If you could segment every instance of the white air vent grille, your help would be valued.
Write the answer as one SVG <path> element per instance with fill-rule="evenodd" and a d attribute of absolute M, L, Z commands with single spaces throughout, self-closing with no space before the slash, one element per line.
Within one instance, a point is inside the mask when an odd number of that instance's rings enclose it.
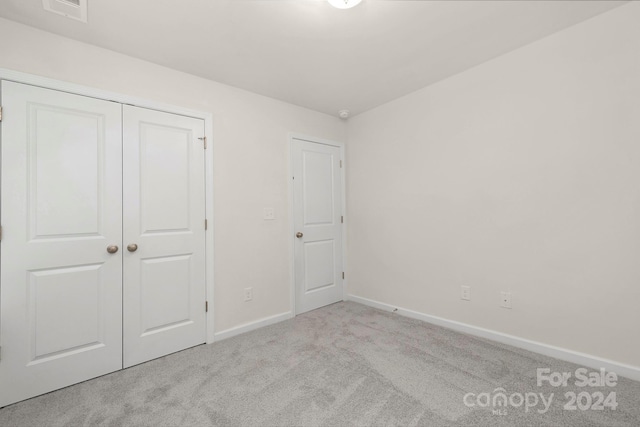
<path fill-rule="evenodd" d="M 43 6 L 45 10 L 58 14 L 83 22 L 87 22 L 87 0 L 43 0 Z"/>

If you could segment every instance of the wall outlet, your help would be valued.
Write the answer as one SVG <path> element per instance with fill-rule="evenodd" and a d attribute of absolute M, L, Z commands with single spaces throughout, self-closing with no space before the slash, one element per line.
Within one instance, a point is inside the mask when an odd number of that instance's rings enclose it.
<path fill-rule="evenodd" d="M 510 309 L 512 308 L 511 293 L 509 292 L 501 292 L 500 295 L 501 300 L 500 301 L 500 305 L 501 307 Z"/>
<path fill-rule="evenodd" d="M 275 218 L 275 212 L 274 208 L 264 208 L 263 211 L 263 219 L 266 220 L 274 220 Z"/>
<path fill-rule="evenodd" d="M 253 292 L 252 287 L 249 287 L 244 289 L 244 301 L 251 301 L 252 299 Z"/>
<path fill-rule="evenodd" d="M 461 299 L 464 300 L 470 300 L 471 298 L 471 290 L 470 286 L 461 286 Z"/>

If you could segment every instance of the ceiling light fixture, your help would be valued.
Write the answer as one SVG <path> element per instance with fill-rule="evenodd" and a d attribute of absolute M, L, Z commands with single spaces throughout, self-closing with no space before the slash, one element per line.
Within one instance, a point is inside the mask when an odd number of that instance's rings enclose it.
<path fill-rule="evenodd" d="M 348 9 L 354 7 L 359 4 L 363 0 L 328 0 L 329 3 L 334 7 L 340 9 Z"/>

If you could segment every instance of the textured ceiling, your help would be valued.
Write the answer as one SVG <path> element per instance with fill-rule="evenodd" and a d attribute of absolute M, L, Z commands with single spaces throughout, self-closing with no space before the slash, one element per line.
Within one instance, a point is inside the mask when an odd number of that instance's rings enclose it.
<path fill-rule="evenodd" d="M 54 33 L 312 109 L 334 115 L 342 108 L 356 114 L 406 94 L 625 3 L 621 1 L 444 1 L 365 0 L 357 7 L 347 10 L 334 9 L 324 0 L 89 0 L 88 23 L 82 23 L 44 11 L 41 0 L 0 0 L 0 16 Z"/>

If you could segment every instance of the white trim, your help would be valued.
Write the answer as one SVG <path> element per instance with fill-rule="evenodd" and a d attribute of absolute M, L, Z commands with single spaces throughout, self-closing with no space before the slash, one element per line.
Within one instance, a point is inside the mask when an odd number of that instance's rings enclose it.
<path fill-rule="evenodd" d="M 349 295 L 348 290 L 348 281 L 347 262 L 348 260 L 347 241 L 348 219 L 347 208 L 346 187 L 347 189 L 346 174 L 347 164 L 345 147 L 343 144 L 341 148 L 342 168 L 341 172 L 342 186 L 342 202 L 343 218 L 342 229 L 343 263 L 342 267 L 344 275 L 343 282 L 343 300 L 347 300 Z"/>
<path fill-rule="evenodd" d="M 145 108 L 203 119 L 212 119 L 212 114 L 158 102 L 114 92 L 112 92 L 44 77 L 21 72 L 0 68 L 0 79 L 41 87 L 47 89 L 52 89 L 64 92 L 116 102 Z"/>
<path fill-rule="evenodd" d="M 296 299 L 295 294 L 296 290 L 295 275 L 295 234 L 293 180 L 293 159 L 292 152 L 294 139 L 320 144 L 334 146 L 340 148 L 340 152 L 342 164 L 341 176 L 342 184 L 342 208 L 344 219 L 342 226 L 342 268 L 345 273 L 345 278 L 342 283 L 343 289 L 343 300 L 347 299 L 346 259 L 347 247 L 346 242 L 347 229 L 346 200 L 346 170 L 345 147 L 345 143 L 320 138 L 312 137 L 303 134 L 291 132 L 288 137 L 289 141 L 288 178 L 289 208 L 289 230 L 291 237 L 289 241 L 290 277 L 291 288 L 290 289 L 290 304 L 292 317 L 295 317 L 296 310 L 295 303 Z"/>
<path fill-rule="evenodd" d="M 209 344 L 213 343 L 215 338 L 215 318 L 214 314 L 215 300 L 214 271 L 215 250 L 214 245 L 214 231 L 215 227 L 214 210 L 214 149 L 213 126 L 213 119 L 212 114 L 207 114 L 208 119 L 205 119 L 205 136 L 207 139 L 207 147 L 205 151 L 205 160 L 206 164 L 205 177 L 206 204 L 205 209 L 205 215 L 208 225 L 206 232 L 205 245 L 205 250 L 206 258 L 205 263 L 206 273 L 206 300 L 208 304 L 208 311 L 206 314 L 206 343 Z"/>
<path fill-rule="evenodd" d="M 242 334 L 271 325 L 293 318 L 293 312 L 286 312 L 283 313 L 267 317 L 245 324 L 241 325 L 222 331 L 215 333 L 215 342 Z"/>
<path fill-rule="evenodd" d="M 348 300 L 382 310 L 398 313 L 397 314 L 479 337 L 484 338 L 558 359 L 596 369 L 604 368 L 619 375 L 633 380 L 640 381 L 640 367 L 621 363 L 591 355 L 526 339 L 519 337 L 463 323 L 406 309 L 377 301 L 349 294 Z"/>
<path fill-rule="evenodd" d="M 89 87 L 85 86 L 44 77 L 0 68 L 0 79 L 56 90 L 99 99 L 137 106 L 145 108 L 208 120 L 212 119 L 212 113 L 198 111 L 163 103 L 152 101 L 146 99 Z"/>
<path fill-rule="evenodd" d="M 206 199 L 205 216 L 210 224 L 206 232 L 205 245 L 206 255 L 205 259 L 206 277 L 206 299 L 209 303 L 209 310 L 206 314 L 207 329 L 206 334 L 206 342 L 211 343 L 214 339 L 214 256 L 214 234 L 213 199 L 214 195 L 213 184 L 213 117 L 211 113 L 187 109 L 180 107 L 113 92 L 107 91 L 21 72 L 0 68 L 0 79 L 84 96 L 136 106 L 148 109 L 171 113 L 205 120 L 205 135 L 208 140 L 208 146 L 205 152 L 206 164 L 206 182 L 205 195 Z"/>
<path fill-rule="evenodd" d="M 290 143 L 294 139 L 315 143 L 333 146 L 337 147 L 344 148 L 344 143 L 336 141 L 319 138 L 297 133 L 291 132 L 293 133 L 289 133 L 289 139 Z"/>
<path fill-rule="evenodd" d="M 290 267 L 289 271 L 290 293 L 290 309 L 293 317 L 295 317 L 296 310 L 295 303 L 295 288 L 296 284 L 295 279 L 295 241 L 293 237 L 295 234 L 295 220 L 293 177 L 293 154 L 292 156 L 294 134 L 289 134 L 288 167 L 288 173 L 287 177 L 288 185 L 289 207 L 289 232 L 290 236 L 289 243 L 289 255 Z"/>

